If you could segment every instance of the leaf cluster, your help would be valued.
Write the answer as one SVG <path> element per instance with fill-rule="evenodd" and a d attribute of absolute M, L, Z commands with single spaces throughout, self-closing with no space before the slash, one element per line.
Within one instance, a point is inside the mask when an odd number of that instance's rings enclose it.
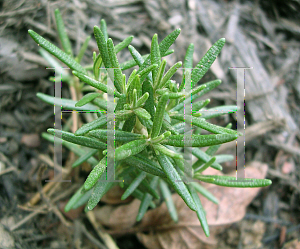
<path fill-rule="evenodd" d="M 73 196 L 65 207 L 65 212 L 86 204 L 86 211 L 91 210 L 96 206 L 106 192 L 117 183 L 124 189 L 123 200 L 132 195 L 141 200 L 137 221 L 141 220 L 149 207 L 154 208 L 158 200 L 162 196 L 174 221 L 178 221 L 177 213 L 170 197 L 173 190 L 178 193 L 190 209 L 196 212 L 205 233 L 209 237 L 209 231 L 205 214 L 197 192 L 217 204 L 217 198 L 192 179 L 229 187 L 257 187 L 270 185 L 272 181 L 262 179 L 236 183 L 226 176 L 202 175 L 203 171 L 209 167 L 222 170 L 221 162 L 234 159 L 229 155 L 214 155 L 221 144 L 235 140 L 241 134 L 231 129 L 231 123 L 224 127 L 209 123 L 208 119 L 234 111 L 235 107 L 231 106 L 216 107 L 219 112 L 207 115 L 204 111 L 211 100 L 193 101 L 193 112 L 187 113 L 185 106 L 191 97 L 196 99 L 220 85 L 221 80 L 214 80 L 200 85 L 196 85 L 208 70 L 217 57 L 225 43 L 225 38 L 219 39 L 207 52 L 197 65 L 193 69 L 193 60 L 194 44 L 189 44 L 183 64 L 180 60 L 167 70 L 165 57 L 174 52 L 171 47 L 180 33 L 180 29 L 176 29 L 160 42 L 156 33 L 152 38 L 150 54 L 142 55 L 130 44 L 134 36 L 128 37 L 116 45 L 108 35 L 105 21 L 101 20 L 100 27 L 94 26 L 94 34 L 100 53 L 93 52 L 93 66 L 82 66 L 80 63 L 87 48 L 90 37 L 85 40 L 78 55 L 74 56 L 70 41 L 65 30 L 59 10 L 55 10 L 55 16 L 60 40 L 63 48 L 62 50 L 30 29 L 29 34 L 42 49 L 41 53 L 54 66 L 58 65 L 49 54 L 53 55 L 72 70 L 72 76 L 66 73 L 62 75 L 62 80 L 72 85 L 75 80 L 80 81 L 78 91 L 83 92 L 87 89 L 91 90 L 78 101 L 62 99 L 62 109 L 81 110 L 97 110 L 98 117 L 82 126 L 73 134 L 67 130 L 59 131 L 48 129 L 48 134 L 42 135 L 52 142 L 56 132 L 60 133 L 64 145 L 79 156 L 72 166 L 76 167 L 86 161 L 91 164 L 93 168 L 83 185 Z M 107 180 L 107 162 L 110 156 L 107 150 L 107 141 L 113 138 L 115 143 L 114 162 L 118 183 Z M 185 163 L 183 156 L 183 147 L 191 152 L 198 160 L 192 165 Z M 134 59 L 120 63 L 117 54 L 126 47 Z M 38 92 L 37 97 L 50 104 L 54 104 L 54 97 Z M 175 82 L 172 78 L 182 65 L 184 69 L 181 82 Z M 192 135 L 186 131 L 186 123 L 198 132 Z M 107 130 L 108 122 L 115 122 L 115 130 Z M 132 70 L 127 80 L 124 71 L 135 67 L 139 68 Z M 113 96 L 115 103 L 109 102 L 107 96 Z M 209 131 L 209 135 L 199 134 L 203 130 Z M 198 147 L 209 147 L 205 152 Z M 108 109 L 113 109 L 115 113 L 107 113 Z M 114 88 L 109 86 L 108 81 L 113 83 Z"/>

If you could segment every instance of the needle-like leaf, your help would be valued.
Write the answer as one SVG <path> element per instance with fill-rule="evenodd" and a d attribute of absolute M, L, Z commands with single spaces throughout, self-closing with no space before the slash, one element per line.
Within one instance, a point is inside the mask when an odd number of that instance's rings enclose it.
<path fill-rule="evenodd" d="M 184 135 L 172 135 L 162 142 L 162 144 L 164 144 L 179 147 L 185 147 L 183 146 L 192 147 L 204 147 L 219 144 L 221 144 L 235 140 L 238 136 L 234 134 L 219 134 L 215 135 L 192 135 L 192 139 L 190 143 L 189 139 L 188 141 L 184 141 Z"/>
<path fill-rule="evenodd" d="M 68 54 L 73 57 L 71 43 L 67 34 L 65 28 L 59 9 L 56 9 L 55 12 L 55 17 L 57 28 L 57 29 L 64 51 Z"/>
<path fill-rule="evenodd" d="M 84 189 L 86 190 L 90 190 L 96 183 L 101 176 L 105 171 L 106 169 L 106 165 L 107 159 L 105 156 L 93 169 L 90 173 L 86 180 L 84 184 Z"/>
<path fill-rule="evenodd" d="M 192 73 L 192 84 L 195 85 L 201 79 L 211 66 L 219 54 L 225 43 L 225 38 L 221 38 L 211 47 L 199 62 L 193 70 Z"/>
<path fill-rule="evenodd" d="M 204 232 L 207 237 L 209 237 L 210 233 L 209 234 L 209 229 L 206 217 L 205 212 L 202 205 L 199 197 L 197 193 L 193 187 L 192 185 L 188 185 L 188 188 L 192 196 L 197 208 L 196 211 L 197 215 L 202 227 Z"/>
<path fill-rule="evenodd" d="M 129 197 L 140 184 L 146 177 L 147 173 L 143 171 L 141 172 L 140 172 L 138 176 L 133 180 L 124 193 L 121 198 L 121 200 L 124 200 Z"/>
<path fill-rule="evenodd" d="M 196 211 L 196 206 L 193 199 L 178 173 L 167 157 L 167 156 L 160 154 L 156 154 L 157 158 L 162 168 L 173 187 L 176 191 L 182 198 L 191 210 Z"/>
<path fill-rule="evenodd" d="M 167 183 L 166 183 L 161 179 L 159 183 L 160 183 L 160 188 L 165 201 L 169 212 L 172 219 L 177 223 L 178 221 L 178 216 L 175 205 L 173 201 L 171 192 L 168 187 Z"/>
<path fill-rule="evenodd" d="M 106 149 L 106 144 L 93 138 L 82 136 L 76 136 L 72 133 L 56 129 L 49 128 L 47 131 L 52 135 L 59 134 L 63 140 L 80 145 L 92 148 L 99 149 Z"/>
<path fill-rule="evenodd" d="M 57 58 L 64 63 L 73 70 L 75 70 L 86 74 L 86 70 L 77 62 L 71 56 L 64 52 L 56 46 L 42 37 L 32 30 L 28 30 L 28 32 L 29 34 L 38 45 L 43 48 L 51 54 L 53 55 Z"/>
<path fill-rule="evenodd" d="M 204 175 L 196 173 L 194 177 L 202 181 L 226 187 L 234 187 L 245 188 L 252 187 L 250 188 L 259 187 L 264 187 L 268 186 L 272 184 L 272 181 L 268 179 L 260 179 L 246 178 L 238 179 L 237 181 L 236 177 L 227 176 L 211 175 Z M 212 181 L 211 177 L 212 178 L 214 179 Z"/>
<path fill-rule="evenodd" d="M 113 42 L 111 38 L 110 37 L 107 41 L 108 54 L 110 59 L 111 64 L 113 69 L 115 78 L 114 79 L 114 84 L 118 92 L 122 93 L 122 73 L 115 51 Z"/>
<path fill-rule="evenodd" d="M 148 193 L 145 193 L 142 201 L 140 205 L 140 206 L 136 220 L 139 221 L 142 219 L 146 212 L 153 198 L 153 196 Z M 158 183 L 159 178 L 156 176 L 155 175 L 151 181 L 150 186 L 155 189 Z"/>
<path fill-rule="evenodd" d="M 100 93 L 89 93 L 85 95 L 84 95 L 82 99 L 78 101 L 75 105 L 76 107 L 80 107 L 90 102 L 101 95 Z"/>
<path fill-rule="evenodd" d="M 107 141 L 107 137 L 110 136 L 114 136 L 115 141 L 120 142 L 128 142 L 140 139 L 144 139 L 147 138 L 143 135 L 129 132 L 125 131 L 115 130 L 113 135 L 113 131 L 111 131 L 104 129 L 97 129 L 90 131 L 88 134 L 103 141 Z"/>
<path fill-rule="evenodd" d="M 88 44 L 91 38 L 91 36 L 88 36 L 82 45 L 80 49 L 78 54 L 75 59 L 79 64 L 81 60 L 82 59 L 84 54 L 88 47 Z"/>
<path fill-rule="evenodd" d="M 158 104 L 155 114 L 153 122 L 153 126 L 151 136 L 151 138 L 154 138 L 158 136 L 160 132 L 164 115 L 166 105 L 169 98 L 168 94 L 163 94 L 165 95 L 162 95 Z"/>

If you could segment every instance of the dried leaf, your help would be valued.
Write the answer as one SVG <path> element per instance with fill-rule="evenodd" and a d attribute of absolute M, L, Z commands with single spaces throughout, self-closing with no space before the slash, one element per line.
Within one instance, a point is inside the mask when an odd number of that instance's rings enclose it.
<path fill-rule="evenodd" d="M 136 216 L 137 216 L 140 204 L 140 200 L 136 199 L 135 198 L 132 202 L 126 205 L 121 205 L 116 207 L 109 205 L 107 205 L 98 209 L 97 210 L 96 208 L 94 212 L 97 219 L 97 222 L 99 222 L 103 225 L 107 226 L 114 230 L 124 230 L 132 227 L 136 222 Z"/>
<path fill-rule="evenodd" d="M 167 248 L 193 248 L 197 249 L 203 247 L 203 243 L 212 244 L 218 244 L 214 236 L 219 229 L 224 228 L 229 224 L 239 221 L 244 217 L 247 207 L 257 194 L 261 188 L 228 188 L 206 183 L 202 184 L 219 199 L 219 205 L 214 204 L 203 196 L 199 195 L 204 209 L 206 212 L 207 221 L 210 227 L 211 234 L 209 238 L 206 237 L 202 229 L 199 221 L 195 212 L 191 211 L 184 202 L 177 194 L 173 194 L 172 198 L 177 210 L 179 223 L 175 224 L 169 214 L 165 203 L 156 209 L 151 210 L 146 213 L 140 224 L 135 227 L 138 231 L 150 230 L 151 232 L 147 234 L 142 232 L 137 233 L 138 238 L 148 249 Z M 115 231 L 119 231 L 132 227 L 135 223 L 135 219 L 138 211 L 139 201 L 135 200 L 129 204 L 117 207 L 107 206 L 100 208 L 97 212 L 98 218 L 101 223 L 109 227 Z M 246 178 L 264 178 L 267 171 L 267 165 L 258 162 L 254 162 L 246 167 Z M 214 174 L 223 175 L 220 171 L 209 168 L 202 173 L 205 174 Z M 234 171 L 231 175 L 236 175 Z"/>

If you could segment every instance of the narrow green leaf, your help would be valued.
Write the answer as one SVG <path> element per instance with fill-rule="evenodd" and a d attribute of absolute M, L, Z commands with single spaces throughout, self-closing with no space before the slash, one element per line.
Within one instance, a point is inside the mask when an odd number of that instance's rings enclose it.
<path fill-rule="evenodd" d="M 133 38 L 133 36 L 130 36 L 126 38 L 121 42 L 119 43 L 115 46 L 115 52 L 116 54 L 125 48 L 129 46 L 128 45 L 132 42 Z"/>
<path fill-rule="evenodd" d="M 75 144 L 62 140 L 62 145 L 66 147 L 71 151 L 75 153 L 75 154 L 79 156 L 83 156 L 83 155 L 87 154 L 87 151 L 82 148 L 79 145 Z M 52 143 L 54 143 L 54 136 L 49 134 L 50 133 L 42 133 L 42 137 L 47 140 L 51 142 Z M 93 166 L 97 165 L 98 161 L 93 157 L 91 157 L 87 159 L 87 162 Z"/>
<path fill-rule="evenodd" d="M 126 95 L 127 94 L 126 91 L 126 75 L 124 74 L 122 74 L 122 85 L 121 86 L 123 94 Z"/>
<path fill-rule="evenodd" d="M 142 88 L 140 80 L 140 78 L 137 74 L 135 84 L 135 88 L 137 91 L 137 98 L 140 98 L 142 95 Z"/>
<path fill-rule="evenodd" d="M 138 99 L 136 106 L 139 107 L 143 105 L 149 97 L 149 93 L 147 92 L 145 93 L 144 93 L 142 97 Z M 151 116 L 150 117 L 151 119 Z"/>
<path fill-rule="evenodd" d="M 206 99 L 206 100 L 199 101 L 192 105 L 193 111 L 198 111 L 202 109 L 204 107 L 210 103 L 210 99 Z"/>
<path fill-rule="evenodd" d="M 139 67 L 144 63 L 144 59 L 136 49 L 131 45 L 129 45 L 128 48 L 134 60 Z"/>
<path fill-rule="evenodd" d="M 199 159 L 193 166 L 194 170 L 195 169 L 201 165 L 204 161 L 204 163 L 208 163 L 212 158 L 211 156 L 205 153 L 205 152 L 198 148 L 193 148 L 192 150 L 192 154 Z M 213 162 L 211 165 L 211 167 L 218 170 L 222 170 L 222 166 L 218 163 L 217 162 Z"/>
<path fill-rule="evenodd" d="M 219 126 L 209 123 L 206 120 L 202 118 L 193 117 L 188 115 L 180 114 L 170 114 L 170 116 L 174 119 L 176 119 L 185 122 L 185 119 L 187 122 L 191 121 L 192 125 L 198 126 L 199 127 L 210 132 L 217 134 L 232 134 L 236 135 L 238 134 L 239 136 L 243 135 L 242 133 L 229 129 Z"/>
<path fill-rule="evenodd" d="M 157 144 L 161 142 L 163 140 L 171 135 L 171 132 L 169 131 L 167 131 L 165 132 L 159 136 L 155 138 L 150 140 L 151 143 L 153 144 Z"/>
<path fill-rule="evenodd" d="M 96 98 L 92 100 L 92 103 L 97 106 L 98 106 L 98 110 L 96 110 L 100 113 L 105 113 L 106 110 L 107 112 L 107 107 L 108 103 L 110 104 L 114 104 L 114 103 L 108 102 L 105 100 L 101 98 Z"/>
<path fill-rule="evenodd" d="M 81 60 L 82 59 L 84 54 L 88 47 L 88 44 L 91 38 L 91 36 L 88 36 L 82 45 L 78 54 L 76 58 L 75 59 L 79 64 Z"/>
<path fill-rule="evenodd" d="M 160 186 L 161 192 L 165 201 L 169 212 L 172 219 L 177 223 L 178 221 L 178 216 L 176 208 L 174 203 L 172 197 L 171 191 L 169 189 L 167 184 L 161 179 L 160 180 Z"/>
<path fill-rule="evenodd" d="M 95 62 L 96 58 L 96 51 L 93 51 L 93 62 Z"/>
<path fill-rule="evenodd" d="M 158 176 L 164 178 L 166 178 L 166 176 L 164 172 L 160 169 L 159 165 L 153 161 L 139 154 L 137 154 L 137 155 L 126 158 L 124 161 L 130 165 L 135 167 L 150 174 Z"/>
<path fill-rule="evenodd" d="M 180 61 L 178 62 L 171 67 L 164 76 L 158 85 L 156 89 L 159 89 L 164 87 L 169 79 L 175 74 L 179 67 L 180 68 L 182 66 L 182 62 Z"/>
<path fill-rule="evenodd" d="M 102 60 L 101 54 L 100 54 L 95 58 L 94 62 L 93 67 L 94 76 L 96 81 L 98 81 L 99 80 L 100 72 L 101 69 L 100 68 L 103 61 Z M 105 85 L 104 83 L 103 85 Z"/>
<path fill-rule="evenodd" d="M 179 147 L 185 147 L 183 146 L 192 147 L 204 147 L 219 144 L 221 144 L 235 140 L 238 136 L 234 134 L 218 134 L 216 135 L 192 135 L 192 139 L 191 144 L 189 141 L 185 141 L 185 144 L 184 141 L 184 135 L 173 135 L 169 137 L 161 143 L 164 144 Z"/>
<path fill-rule="evenodd" d="M 121 121 L 130 117 L 133 113 L 131 110 L 122 110 L 111 114 L 106 115 L 108 116 L 103 116 L 89 123 L 85 124 L 76 131 L 75 134 L 77 136 L 83 135 L 87 133 L 92 130 L 100 128 L 101 126 L 106 124 L 108 119 L 108 121 L 110 121 L 114 119 L 116 120 L 120 120 Z"/>
<path fill-rule="evenodd" d="M 191 165 L 189 164 L 186 165 L 183 160 L 174 158 L 173 159 L 175 163 L 182 172 L 183 173 L 192 178 L 194 173 L 194 171 Z"/>
<path fill-rule="evenodd" d="M 167 157 L 167 156 L 161 154 L 156 156 L 162 168 L 173 187 L 176 191 L 182 198 L 190 209 L 194 211 L 196 211 L 196 207 L 192 197 L 189 192 L 186 186 L 181 179 L 180 176 L 176 170 Z"/>
<path fill-rule="evenodd" d="M 191 182 L 188 184 L 191 184 L 197 192 L 198 192 L 209 200 L 216 204 L 219 204 L 219 202 L 217 198 L 210 192 L 205 188 L 203 186 L 196 182 Z"/>
<path fill-rule="evenodd" d="M 138 86 L 139 80 L 139 75 L 135 75 L 134 79 L 133 79 L 128 88 L 127 93 L 127 98 L 132 105 L 133 101 L 133 97 L 134 98 L 133 94 L 133 90 L 136 89 L 137 84 Z"/>
<path fill-rule="evenodd" d="M 126 70 L 133 67 L 137 65 L 136 61 L 134 59 L 130 59 L 132 60 L 129 60 L 120 64 L 120 67 L 123 69 L 121 70 Z M 161 56 L 163 57 L 167 56 L 175 52 L 174 51 L 173 49 L 169 49 L 171 50 L 167 50 L 167 52 L 163 55 Z M 150 63 L 150 59 L 149 54 L 145 54 L 147 55 L 142 55 L 142 57 L 144 60 L 148 58 L 149 58 L 149 65 Z M 145 69 L 147 67 L 144 67 L 141 71 Z"/>
<path fill-rule="evenodd" d="M 144 95 L 147 91 L 149 94 L 149 96 L 146 102 L 145 101 L 144 109 L 150 113 L 152 121 L 153 119 L 155 114 L 154 105 L 153 87 L 149 80 L 147 80 L 143 83 L 142 88 L 142 92 Z"/>
<path fill-rule="evenodd" d="M 105 116 L 101 116 L 101 117 L 91 122 L 85 124 L 78 129 L 75 133 L 76 136 L 79 136 L 84 135 L 90 131 L 94 129 L 100 128 L 101 126 L 106 124 L 107 122 L 107 117 Z"/>
<path fill-rule="evenodd" d="M 172 158 L 180 159 L 183 160 L 183 156 L 180 154 L 174 152 L 170 150 L 164 146 L 159 144 L 153 144 L 154 149 L 155 149 L 161 153 Z"/>
<path fill-rule="evenodd" d="M 159 66 L 156 64 L 152 64 L 154 65 L 151 65 L 140 72 L 139 71 L 140 78 L 140 82 L 143 82 L 144 80 L 149 74 L 153 70 Z"/>
<path fill-rule="evenodd" d="M 41 48 L 40 47 L 39 52 L 44 59 L 49 63 L 52 68 L 61 68 L 62 66 L 59 61 L 55 58 L 48 52 L 45 49 Z M 63 82 L 67 82 L 69 84 L 70 79 L 69 70 L 62 70 L 61 73 L 61 81 Z M 55 82 L 55 77 L 53 77 L 53 82 Z"/>
<path fill-rule="evenodd" d="M 220 147 L 222 145 L 213 145 L 215 146 L 210 146 L 206 151 L 205 153 L 210 156 L 214 155 Z M 230 122 L 225 128 L 230 129 L 231 129 L 232 125 Z M 216 162 L 219 163 L 218 158 L 216 155 L 217 160 L 216 158 Z M 228 159 L 228 161 L 234 160 L 232 159 Z"/>
<path fill-rule="evenodd" d="M 135 189 L 132 194 L 132 196 L 140 200 L 141 202 L 143 199 L 144 195 L 139 189 Z M 154 209 L 155 207 L 156 209 L 156 206 L 154 202 L 152 200 L 149 205 L 150 207 Z M 123 184 L 128 187 L 130 185 Z"/>
<path fill-rule="evenodd" d="M 192 43 L 188 46 L 184 60 L 183 67 L 186 68 L 192 69 L 193 67 L 193 58 L 194 48 L 194 44 Z"/>
<path fill-rule="evenodd" d="M 96 183 L 104 172 L 105 172 L 107 164 L 107 159 L 105 156 L 93 169 L 88 176 L 84 184 L 84 189 L 86 190 L 90 190 Z"/>
<path fill-rule="evenodd" d="M 128 142 L 140 139 L 145 139 L 145 136 L 140 134 L 123 131 L 117 130 L 115 130 L 115 134 L 112 134 L 114 133 L 110 131 L 105 129 L 97 129 L 90 131 L 88 134 L 96 138 L 106 141 L 108 136 L 114 136 L 115 141 L 120 142 Z"/>
<path fill-rule="evenodd" d="M 137 90 L 135 89 L 133 89 L 132 96 L 132 107 L 135 108 L 136 108 L 137 100 Z"/>
<path fill-rule="evenodd" d="M 201 114 L 202 112 L 202 118 L 209 119 L 223 115 L 233 113 L 238 111 L 239 109 L 240 111 L 240 107 L 239 107 L 232 105 L 223 105 L 225 106 L 220 106 L 200 111 Z"/>
<path fill-rule="evenodd" d="M 72 208 L 84 194 L 81 193 L 81 192 L 83 188 L 83 186 L 81 186 L 71 198 L 66 205 L 64 209 L 65 212 L 69 212 Z"/>
<path fill-rule="evenodd" d="M 217 163 L 221 163 L 228 162 L 234 160 L 234 156 L 232 155 L 221 154 L 219 155 L 214 156 L 216 157 L 216 161 Z"/>
<path fill-rule="evenodd" d="M 76 136 L 72 133 L 55 129 L 50 128 L 46 131 L 53 135 L 57 134 L 61 134 L 60 135 L 62 139 L 67 141 L 73 143 L 87 147 L 98 149 L 106 149 L 106 144 L 96 139 L 83 136 Z"/>
<path fill-rule="evenodd" d="M 73 205 L 72 209 L 76 209 L 87 203 L 90 198 L 91 195 L 93 191 L 93 188 L 88 191 L 84 192 L 81 193 L 83 194 L 79 200 Z"/>
<path fill-rule="evenodd" d="M 106 42 L 108 39 L 107 27 L 106 22 L 104 19 L 101 19 L 100 24 L 100 30 L 102 31 L 104 39 L 105 39 Z"/>
<path fill-rule="evenodd" d="M 133 58 L 136 63 L 140 68 L 141 69 L 142 64 L 143 66 L 144 61 L 144 57 L 140 55 L 140 54 L 133 46 L 129 45 L 128 48 Z M 143 77 L 143 80 L 146 76 L 148 80 L 152 81 L 152 77 L 151 73 L 149 76 L 150 71 L 148 74 Z M 143 70 L 138 70 L 138 72 L 139 74 L 146 70 L 147 68 L 144 67 Z M 152 71 L 155 70 L 156 67 L 152 67 Z M 160 64 L 156 64 L 155 63 L 153 64 L 158 65 Z"/>
<path fill-rule="evenodd" d="M 185 132 L 185 123 L 182 123 L 180 122 L 178 123 L 174 125 L 173 124 L 174 129 L 176 129 L 177 130 L 179 134 L 184 134 Z"/>
<path fill-rule="evenodd" d="M 161 57 L 166 56 L 166 53 L 172 44 L 173 44 L 180 33 L 181 30 L 179 29 L 177 29 L 171 33 L 164 38 L 159 45 L 159 49 L 160 55 Z M 145 60 L 143 64 L 139 69 L 140 71 L 147 67 L 151 64 L 151 58 L 150 54 Z"/>
<path fill-rule="evenodd" d="M 151 118 L 151 116 L 145 109 L 141 108 L 137 108 L 133 110 L 136 115 L 141 119 L 145 119 L 150 120 Z"/>
<path fill-rule="evenodd" d="M 84 162 L 88 160 L 90 158 L 94 156 L 92 155 L 94 155 L 99 151 L 96 149 L 92 149 L 94 150 L 91 150 L 87 153 L 81 156 L 72 164 L 72 168 L 74 168 L 80 165 Z"/>
<path fill-rule="evenodd" d="M 162 78 L 164 74 L 167 62 L 166 59 L 163 59 L 160 65 L 158 70 L 156 71 L 158 72 L 156 78 L 154 79 L 153 88 L 153 89 L 157 89 L 157 87 L 161 81 Z"/>
<path fill-rule="evenodd" d="M 161 56 L 165 56 L 165 55 L 167 51 L 170 47 L 175 41 L 179 35 L 181 31 L 180 27 L 172 32 L 163 39 L 159 45 L 159 48 Z"/>
<path fill-rule="evenodd" d="M 64 51 L 72 57 L 73 57 L 72 50 L 72 48 L 71 43 L 67 34 L 65 28 L 59 9 L 55 9 L 55 17 L 57 28 L 58 34 L 60 38 L 60 40 L 62 44 Z"/>
<path fill-rule="evenodd" d="M 112 67 L 113 69 L 114 67 L 114 73 L 115 77 L 114 80 L 114 84 L 117 90 L 121 93 L 123 92 L 122 89 L 122 72 L 120 68 L 120 67 L 115 51 L 113 42 L 111 38 L 110 37 L 107 41 L 108 54 L 109 56 Z"/>
<path fill-rule="evenodd" d="M 206 83 L 205 82 L 206 88 L 199 92 L 195 97 L 196 98 L 198 98 L 204 95 L 212 90 L 221 84 L 222 82 L 221 80 L 217 79 L 218 80 L 214 80 Z"/>
<path fill-rule="evenodd" d="M 138 65 L 137 61 L 135 59 L 131 59 L 131 60 L 126 61 L 120 64 L 120 68 L 121 67 L 123 71 L 131 68 Z M 143 60 L 147 58 L 150 55 L 148 54 L 141 56 Z M 130 46 L 129 44 L 128 48 L 128 50 Z"/>
<path fill-rule="evenodd" d="M 126 91 L 129 92 L 129 87 L 130 89 L 131 84 L 133 84 L 137 71 L 135 68 L 130 75 L 127 82 L 126 87 Z"/>
<path fill-rule="evenodd" d="M 192 71 L 192 84 L 195 85 L 196 85 L 199 80 L 201 79 L 211 66 L 219 54 L 225 43 L 225 38 L 221 38 L 214 44 L 212 46 L 203 57 Z"/>
<path fill-rule="evenodd" d="M 64 63 L 73 70 L 75 70 L 86 74 L 87 73 L 85 69 L 69 55 L 54 45 L 50 42 L 45 39 L 32 30 L 28 30 L 28 32 L 29 34 L 38 45 L 43 48 L 51 54 L 53 55 L 57 58 Z"/>
<path fill-rule="evenodd" d="M 113 186 L 113 182 L 111 181 L 106 180 L 106 174 L 102 174 L 102 175 L 96 184 L 96 185 L 86 207 L 87 211 L 90 210 L 91 210 L 95 207 L 106 192 Z"/>
<path fill-rule="evenodd" d="M 202 108 L 208 104 L 209 104 L 210 100 L 211 99 L 206 99 L 208 100 L 204 100 L 195 102 L 192 103 L 192 111 L 194 112 L 198 111 Z M 183 112 L 184 106 L 184 104 L 186 104 L 190 102 L 190 100 L 188 99 L 184 102 L 179 103 L 177 106 L 176 106 L 170 110 L 170 112 L 174 112 L 178 111 Z"/>
<path fill-rule="evenodd" d="M 197 94 L 199 92 L 206 88 L 206 86 L 207 85 L 203 84 L 199 86 L 194 88 L 195 89 L 192 89 L 191 95 L 193 96 Z M 188 95 L 190 95 L 189 93 Z"/>
<path fill-rule="evenodd" d="M 207 169 L 209 167 L 216 161 L 216 157 L 212 157 L 209 161 L 198 167 L 196 167 L 194 171 L 198 173 L 200 173 Z"/>
<path fill-rule="evenodd" d="M 142 219 L 148 209 L 149 205 L 153 198 L 149 193 L 145 193 L 142 201 L 140 205 L 140 206 L 136 220 L 139 221 Z M 150 185 L 154 190 L 157 186 L 159 178 L 156 176 L 152 178 Z"/>
<path fill-rule="evenodd" d="M 179 135 L 178 131 L 167 121 L 164 119 L 162 125 L 162 126 L 165 130 L 169 131 L 174 135 Z"/>
<path fill-rule="evenodd" d="M 139 173 L 137 177 L 133 180 L 124 193 L 121 198 L 121 200 L 124 200 L 129 197 L 140 184 L 146 177 L 147 175 L 147 173 L 143 171 Z"/>
<path fill-rule="evenodd" d="M 272 181 L 268 179 L 261 179 L 245 178 L 241 178 L 237 180 L 236 181 L 236 177 L 230 176 L 226 176 L 208 175 L 204 175 L 196 173 L 195 178 L 205 182 L 212 183 L 216 185 L 228 187 L 234 187 L 245 188 L 252 187 L 250 188 L 259 187 L 264 187 L 268 186 L 272 184 Z M 210 179 L 214 177 L 214 180 Z"/>
<path fill-rule="evenodd" d="M 102 32 L 99 28 L 100 27 L 94 26 L 94 34 L 98 47 L 99 51 L 101 55 L 101 57 L 103 61 L 105 68 L 112 68 L 111 63 L 108 52 L 106 41 L 104 36 Z"/>
<path fill-rule="evenodd" d="M 94 87 L 102 91 L 111 95 L 114 95 L 119 98 L 122 95 L 119 92 L 115 91 L 112 90 L 114 89 L 109 89 L 106 85 L 98 81 L 93 79 L 82 73 L 76 71 L 72 71 L 72 73 L 82 81 L 93 87 Z"/>
<path fill-rule="evenodd" d="M 96 106 L 91 104 L 87 104 L 81 107 L 77 107 L 74 105 L 78 102 L 77 101 L 69 100 L 70 99 L 61 98 L 61 104 L 63 109 L 72 110 L 95 110 L 100 109 Z M 41 93 L 37 93 L 36 95 L 38 98 L 51 105 L 54 105 L 54 97 L 52 96 Z"/>
<path fill-rule="evenodd" d="M 160 132 L 164 115 L 165 110 L 168 99 L 169 99 L 168 94 L 163 94 L 165 95 L 162 95 L 159 101 L 155 114 L 153 121 L 153 127 L 152 129 L 151 138 L 154 138 L 158 136 Z"/>
<path fill-rule="evenodd" d="M 197 193 L 193 187 L 194 186 L 188 185 L 188 188 L 192 196 L 197 208 L 196 212 L 199 220 L 203 229 L 204 232 L 207 237 L 209 237 L 210 233 L 209 232 L 209 227 L 206 218 L 205 212 L 202 205 L 199 197 Z"/>
<path fill-rule="evenodd" d="M 182 92 L 177 93 L 173 93 L 169 91 L 165 88 L 164 89 L 160 89 L 156 90 L 156 94 L 157 93 L 161 95 L 165 93 L 168 93 L 169 97 L 169 99 L 176 99 L 180 98 L 184 96 L 184 93 Z"/>
<path fill-rule="evenodd" d="M 125 115 L 125 119 L 126 121 L 126 117 L 125 113 L 128 112 L 129 114 L 132 113 L 130 110 L 124 110 L 124 105 L 125 105 L 127 101 L 126 100 L 126 95 L 124 94 L 122 94 L 119 99 L 117 103 L 116 107 L 114 111 L 115 111 L 117 115 L 117 113 L 123 114 L 122 113 Z"/>
<path fill-rule="evenodd" d="M 152 37 L 151 47 L 150 56 L 151 60 L 151 64 L 157 64 L 159 67 L 161 63 L 161 58 L 159 48 L 157 34 L 154 34 L 153 39 Z M 156 79 L 157 74 L 159 69 L 155 68 L 152 70 L 152 74 L 153 80 Z"/>
<path fill-rule="evenodd" d="M 160 199 L 160 197 L 154 188 L 153 189 L 149 183 L 148 183 L 147 179 L 144 179 L 139 187 L 140 187 L 141 190 L 145 193 L 147 192 L 148 193 L 154 197 L 156 199 Z"/>
<path fill-rule="evenodd" d="M 137 140 L 129 142 L 115 149 L 115 160 L 119 161 L 139 153 L 145 149 L 148 145 L 147 140 L 145 139 L 140 139 L 142 140 Z"/>
<path fill-rule="evenodd" d="M 90 102 L 101 95 L 100 93 L 89 93 L 85 95 L 84 95 L 81 100 L 78 101 L 75 105 L 76 107 L 80 107 Z"/>

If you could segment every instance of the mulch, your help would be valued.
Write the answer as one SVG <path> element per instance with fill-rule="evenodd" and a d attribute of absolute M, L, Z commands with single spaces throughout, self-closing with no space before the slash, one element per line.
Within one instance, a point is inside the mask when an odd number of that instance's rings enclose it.
<path fill-rule="evenodd" d="M 240 107 L 245 100 L 245 115 L 238 115 L 237 127 L 243 131 L 245 121 L 245 150 L 238 150 L 238 162 L 251 161 L 259 161 L 268 165 L 267 177 L 274 182 L 271 186 L 263 189 L 249 206 L 246 215 L 242 221 L 234 224 L 220 235 L 224 248 L 250 248 L 246 239 L 249 228 L 260 222 L 262 235 L 259 242 L 263 248 L 299 248 L 300 224 L 300 132 L 299 128 L 300 120 L 300 0 L 274 1 L 232 1 L 168 0 L 68 1 L 4 0 L 0 5 L 0 191 L 0 241 L 3 248 L 115 248 L 115 242 L 121 248 L 144 248 L 134 235 L 126 236 L 113 240 L 101 225 L 95 223 L 92 215 L 86 215 L 81 208 L 72 213 L 64 214 L 63 206 L 89 173 L 89 165 L 70 171 L 74 155 L 63 148 L 63 162 L 69 177 L 73 183 L 45 183 L 46 179 L 53 177 L 53 145 L 41 138 L 40 134 L 53 125 L 53 108 L 36 97 L 37 92 L 54 95 L 53 83 L 47 79 L 54 73 L 45 69 L 48 65 L 38 52 L 38 47 L 26 31 L 32 29 L 59 46 L 54 19 L 54 10 L 59 7 L 76 55 L 87 35 L 93 35 L 93 26 L 99 24 L 102 17 L 106 20 L 110 37 L 116 42 L 134 34 L 132 45 L 143 53 L 149 52 L 152 34 L 157 33 L 160 41 L 170 32 L 180 26 L 181 33 L 173 48 L 177 52 L 166 58 L 168 66 L 184 58 L 185 52 L 190 42 L 195 44 L 194 65 L 199 61 L 211 45 L 222 37 L 226 37 L 226 43 L 219 57 L 200 83 L 218 78 L 222 80 L 222 85 L 205 96 L 211 99 L 211 105 L 236 105 L 237 70 L 228 68 L 247 67 L 252 69 L 244 69 L 244 85 L 238 85 L 239 89 L 245 89 L 244 99 L 238 99 Z M 81 64 L 90 64 L 93 51 L 99 50 L 93 37 Z M 222 145 L 218 153 L 235 153 L 235 142 Z M 125 49 L 118 54 L 121 62 L 131 58 L 129 51 Z M 68 87 L 63 85 L 62 97 L 71 98 Z M 225 171 L 235 170 L 234 162 L 223 165 Z M 230 118 L 220 119 L 225 123 L 235 119 L 233 114 Z M 67 114 L 62 120 L 69 120 Z"/>

